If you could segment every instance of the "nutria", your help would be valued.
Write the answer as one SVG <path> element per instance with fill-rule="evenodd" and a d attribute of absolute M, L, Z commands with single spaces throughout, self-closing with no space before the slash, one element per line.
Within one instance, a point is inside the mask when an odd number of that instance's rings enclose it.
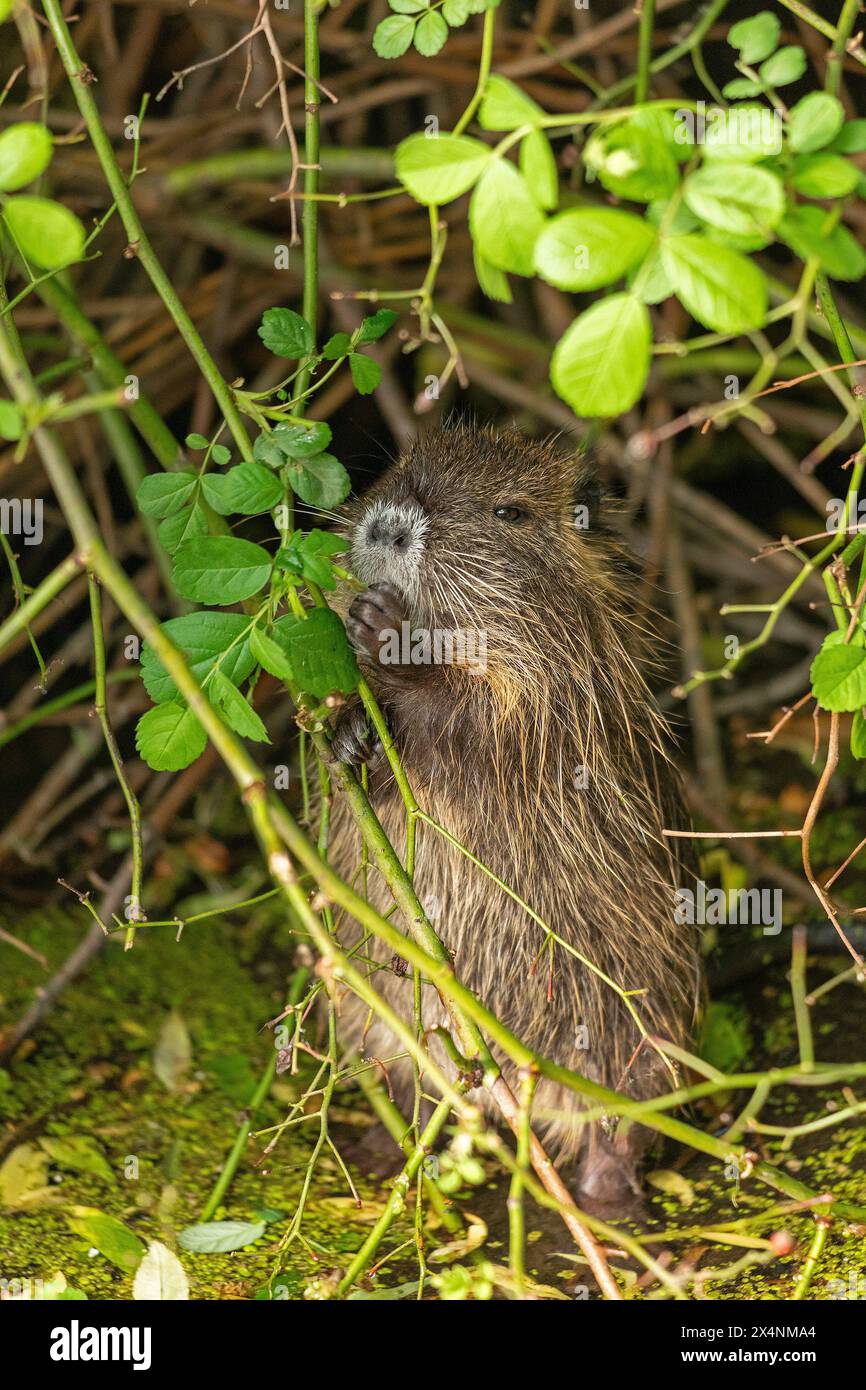
<path fill-rule="evenodd" d="M 640 669 L 646 637 L 632 605 L 627 557 L 605 520 L 598 488 L 585 461 L 520 435 L 458 426 L 421 437 L 347 512 L 352 570 L 368 589 L 342 598 L 349 634 L 422 807 L 530 904 L 567 944 L 552 944 L 524 910 L 433 830 L 419 823 L 415 886 L 454 960 L 458 976 L 532 1049 L 639 1099 L 673 1089 L 672 1074 L 653 1046 L 644 1043 L 619 996 L 566 948 L 569 943 L 624 989 L 645 991 L 634 999 L 649 1032 L 686 1045 L 695 1019 L 701 976 L 695 929 L 675 923 L 674 890 L 691 879 L 678 853 L 685 840 L 665 840 L 661 829 L 682 819 L 677 782 L 666 751 L 667 737 Z M 590 1128 L 575 1123 L 579 1097 L 545 1080 L 536 1090 L 535 1123 L 557 1161 L 578 1160 L 577 1188 L 588 1204 L 624 1201 L 638 1189 L 638 1165 L 651 1133 L 634 1126 Z M 368 760 L 370 800 L 395 847 L 405 842 L 405 811 L 387 763 L 373 748 L 361 705 L 345 707 L 334 734 L 334 752 L 356 765 Z M 369 1055 L 387 1057 L 401 1051 L 393 1036 L 353 995 L 341 1003 L 342 1032 Z M 357 880 L 361 841 L 347 808 L 334 798 L 329 859 L 345 878 Z M 395 1009 L 411 1017 L 412 983 L 372 941 L 362 952 L 384 962 L 374 981 Z M 429 1029 L 445 1021 L 435 990 L 424 987 L 424 1023 Z M 383 911 L 393 906 L 385 883 L 370 871 L 368 896 Z M 341 939 L 358 940 L 357 924 L 343 921 Z M 392 1080 L 406 1086 L 410 1076 L 391 1066 Z"/>

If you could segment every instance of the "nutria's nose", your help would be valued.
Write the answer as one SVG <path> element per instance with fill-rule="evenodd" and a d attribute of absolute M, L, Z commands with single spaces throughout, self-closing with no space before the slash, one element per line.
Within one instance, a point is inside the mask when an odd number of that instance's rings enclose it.
<path fill-rule="evenodd" d="M 391 522 L 383 518 L 379 518 L 373 522 L 368 531 L 368 538 L 371 543 L 390 546 L 398 550 L 405 550 L 411 538 L 409 529 L 404 524 Z"/>

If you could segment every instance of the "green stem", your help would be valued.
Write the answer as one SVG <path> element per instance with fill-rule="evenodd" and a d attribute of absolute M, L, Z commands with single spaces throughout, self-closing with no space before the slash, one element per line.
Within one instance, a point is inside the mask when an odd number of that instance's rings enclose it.
<path fill-rule="evenodd" d="M 647 99 L 649 92 L 649 78 L 655 10 L 655 0 L 641 0 L 638 46 L 638 64 L 635 91 L 635 103 L 643 103 Z"/>
<path fill-rule="evenodd" d="M 82 570 L 83 564 L 80 556 L 73 553 L 57 566 L 24 601 L 20 603 L 0 627 L 0 651 L 22 632 L 28 632 L 29 625 Z"/>
<path fill-rule="evenodd" d="M 453 134 L 460 134 L 471 121 L 483 98 L 492 63 L 495 27 L 495 9 L 490 9 L 485 12 L 483 26 L 481 51 L 478 77 L 475 91 L 469 103 L 454 128 Z"/>
<path fill-rule="evenodd" d="M 236 406 L 231 392 L 152 247 L 135 207 L 109 138 L 105 130 L 90 86 L 91 74 L 77 52 L 58 0 L 43 0 L 43 7 L 76 101 L 135 255 L 144 268 L 212 391 L 215 400 L 244 459 L 252 460 L 251 446 L 242 417 Z"/>
<path fill-rule="evenodd" d="M 414 1148 L 402 1171 L 394 1181 L 385 1209 L 368 1237 L 362 1245 L 341 1281 L 337 1291 L 339 1296 L 344 1295 L 369 1264 L 371 1258 L 395 1218 L 404 1208 L 409 1189 L 423 1162 L 435 1143 L 450 1113 L 450 1104 L 444 1100 L 439 1103 Z"/>
<path fill-rule="evenodd" d="M 95 683 L 95 709 L 114 770 L 127 806 L 130 822 L 132 854 L 132 872 L 127 914 L 128 924 L 124 949 L 129 949 L 134 945 L 135 923 L 142 917 L 141 894 L 143 867 L 143 849 L 140 806 L 137 798 L 129 782 L 108 716 L 107 699 L 106 661 L 101 596 L 98 581 L 89 573 L 88 578 L 94 653 Z"/>
<path fill-rule="evenodd" d="M 318 206 L 320 145 L 319 88 L 320 62 L 318 36 L 318 0 L 304 0 L 305 125 L 304 176 L 305 199 L 302 210 L 303 258 L 303 315 L 312 328 L 315 341 L 318 325 Z M 312 358 L 304 366 L 298 381 L 298 394 L 302 397 L 309 383 L 312 367 Z"/>

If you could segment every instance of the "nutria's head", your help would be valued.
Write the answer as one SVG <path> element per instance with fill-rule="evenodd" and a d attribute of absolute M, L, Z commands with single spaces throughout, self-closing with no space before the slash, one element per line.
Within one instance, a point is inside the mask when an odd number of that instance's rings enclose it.
<path fill-rule="evenodd" d="M 539 620 L 550 606 L 565 603 L 570 610 L 598 588 L 599 547 L 604 533 L 599 516 L 599 488 L 586 463 L 561 449 L 526 438 L 515 431 L 501 433 L 457 425 L 420 438 L 348 512 L 351 528 L 351 563 L 356 576 L 368 584 L 386 580 L 398 588 L 417 622 L 464 628 L 477 625 L 493 632 Z"/>

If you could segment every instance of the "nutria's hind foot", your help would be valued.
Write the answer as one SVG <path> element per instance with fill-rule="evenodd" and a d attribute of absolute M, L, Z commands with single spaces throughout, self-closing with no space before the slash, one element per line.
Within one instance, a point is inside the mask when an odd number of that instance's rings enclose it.
<path fill-rule="evenodd" d="M 578 1205 L 591 1214 L 602 1218 L 635 1219 L 645 1215 L 643 1193 L 634 1159 L 629 1153 L 621 1151 L 607 1144 L 596 1144 L 581 1162 L 577 1171 L 576 1198 Z"/>
<path fill-rule="evenodd" d="M 351 700 L 342 710 L 334 727 L 330 748 L 333 758 L 337 761 L 346 763 L 357 770 L 363 763 L 373 767 L 383 755 L 383 747 L 375 731 L 370 728 L 363 704 L 358 700 Z"/>

